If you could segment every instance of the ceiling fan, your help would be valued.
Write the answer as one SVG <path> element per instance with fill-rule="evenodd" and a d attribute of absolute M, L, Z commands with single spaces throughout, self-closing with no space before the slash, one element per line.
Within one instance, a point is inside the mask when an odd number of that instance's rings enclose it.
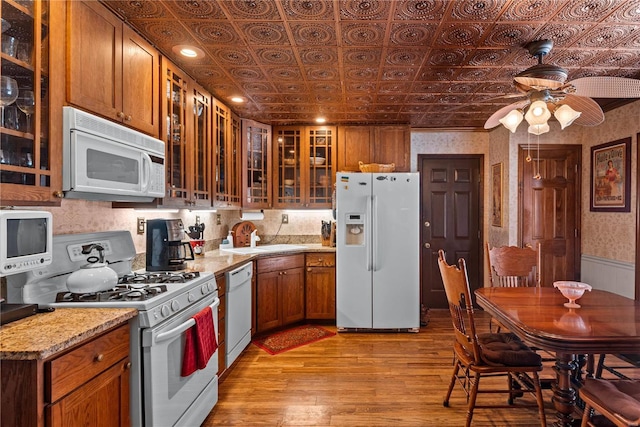
<path fill-rule="evenodd" d="M 526 47 L 531 55 L 538 58 L 537 64 L 521 72 L 514 77 L 514 85 L 520 93 L 505 95 L 504 98 L 523 98 L 498 110 L 485 122 L 484 129 L 490 129 L 502 124 L 513 133 L 524 117 L 529 124 L 528 133 L 539 135 L 549 131 L 547 121 L 553 113 L 563 129 L 573 123 L 585 126 L 596 126 L 604 121 L 604 114 L 601 108 L 592 98 L 640 98 L 640 80 L 620 77 L 602 76 L 580 78 L 567 82 L 568 71 L 556 65 L 543 63 L 542 58 L 550 52 L 553 46 L 553 40 L 541 40 L 528 43 Z"/>

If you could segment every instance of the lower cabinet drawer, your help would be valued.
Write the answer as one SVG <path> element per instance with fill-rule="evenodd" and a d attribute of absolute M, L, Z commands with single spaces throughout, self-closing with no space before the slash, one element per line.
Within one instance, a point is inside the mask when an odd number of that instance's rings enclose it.
<path fill-rule="evenodd" d="M 284 270 L 293 268 L 304 267 L 304 254 L 295 254 L 297 255 L 278 256 L 261 258 L 257 260 L 257 274 L 273 271 Z"/>
<path fill-rule="evenodd" d="M 50 379 L 45 390 L 45 398 L 49 404 L 64 396 L 107 369 L 119 361 L 127 357 L 129 353 L 129 325 L 126 324 L 91 341 L 63 355 L 52 360 L 45 365 L 45 369 Z"/>

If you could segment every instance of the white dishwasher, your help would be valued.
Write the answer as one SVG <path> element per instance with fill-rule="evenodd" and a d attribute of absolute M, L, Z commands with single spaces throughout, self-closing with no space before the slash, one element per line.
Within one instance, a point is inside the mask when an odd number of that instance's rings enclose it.
<path fill-rule="evenodd" d="M 251 284 L 253 272 L 253 264 L 250 262 L 226 273 L 226 282 L 227 286 L 226 301 L 226 313 L 225 317 L 226 327 L 226 366 L 229 367 L 247 346 L 251 340 L 251 325 L 252 299 Z"/>

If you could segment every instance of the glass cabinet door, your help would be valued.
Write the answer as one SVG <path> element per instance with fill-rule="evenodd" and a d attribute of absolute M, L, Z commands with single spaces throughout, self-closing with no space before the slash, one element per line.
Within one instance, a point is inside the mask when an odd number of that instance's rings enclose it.
<path fill-rule="evenodd" d="M 210 189 L 211 185 L 211 169 L 210 165 L 211 159 L 209 150 L 211 135 L 211 124 L 210 120 L 211 108 L 211 97 L 200 88 L 195 88 L 192 93 L 193 99 L 193 111 L 192 130 L 194 138 L 193 146 L 192 194 L 190 202 L 191 206 L 207 207 L 211 207 L 211 193 Z"/>
<path fill-rule="evenodd" d="M 173 66 L 167 65 L 165 68 L 164 81 L 166 92 L 165 104 L 163 110 L 165 117 L 163 125 L 166 147 L 166 167 L 167 181 L 166 196 L 163 205 L 170 205 L 174 204 L 179 207 L 184 207 L 188 202 L 190 197 L 187 182 L 187 154 L 186 131 L 185 127 L 187 110 L 186 106 L 187 98 L 187 80 Z"/>
<path fill-rule="evenodd" d="M 224 105 L 216 101 L 214 104 L 214 131 L 216 151 L 216 166 L 215 170 L 214 183 L 216 194 L 215 196 L 214 207 L 224 208 L 227 207 L 240 207 L 241 190 L 240 186 L 241 178 L 241 155 L 240 146 L 241 142 L 240 131 L 240 120 L 232 118 L 230 110 Z"/>
<path fill-rule="evenodd" d="M 270 139 L 271 127 L 268 125 L 249 120 L 242 120 L 243 153 L 245 157 L 244 163 L 243 188 L 246 192 L 243 198 L 243 206 L 255 208 L 267 208 L 271 207 L 271 191 L 270 170 L 271 160 Z"/>
<path fill-rule="evenodd" d="M 49 3 L 23 0 L 3 0 L 0 7 L 1 26 L 0 133 L 0 182 L 3 186 L 2 200 L 27 200 L 33 202 L 46 202 L 52 200 L 52 175 L 50 159 L 49 122 L 49 86 L 48 57 L 49 35 L 48 17 Z"/>
<path fill-rule="evenodd" d="M 309 175 L 308 190 L 307 207 L 316 208 L 330 208 L 335 174 L 334 170 L 336 134 L 335 129 L 330 127 L 311 127 L 307 129 L 307 140 L 309 152 Z"/>
<path fill-rule="evenodd" d="M 302 156 L 302 133 L 304 128 L 297 127 L 293 128 L 279 128 L 275 131 L 276 147 L 274 152 L 276 167 L 274 207 L 303 207 L 303 196 L 302 189 L 303 179 L 301 162 Z"/>

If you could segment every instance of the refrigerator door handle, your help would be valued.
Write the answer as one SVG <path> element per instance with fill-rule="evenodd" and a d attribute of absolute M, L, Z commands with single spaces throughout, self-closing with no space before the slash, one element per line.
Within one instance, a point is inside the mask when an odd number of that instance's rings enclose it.
<path fill-rule="evenodd" d="M 379 236 L 379 231 L 377 226 L 378 222 L 378 200 L 377 196 L 372 196 L 371 200 L 372 208 L 371 226 L 370 228 L 372 231 L 371 236 Z M 379 251 L 377 247 L 377 243 L 371 242 L 373 259 L 373 271 L 377 271 L 379 267 L 379 262 L 378 257 Z M 375 227 L 375 229 L 372 228 Z"/>
<path fill-rule="evenodd" d="M 369 248 L 371 247 L 372 243 L 372 210 L 373 196 L 368 196 L 366 203 L 366 207 L 365 236 L 365 248 L 368 249 L 364 251 L 366 260 L 367 271 L 372 271 L 372 252 Z"/>

